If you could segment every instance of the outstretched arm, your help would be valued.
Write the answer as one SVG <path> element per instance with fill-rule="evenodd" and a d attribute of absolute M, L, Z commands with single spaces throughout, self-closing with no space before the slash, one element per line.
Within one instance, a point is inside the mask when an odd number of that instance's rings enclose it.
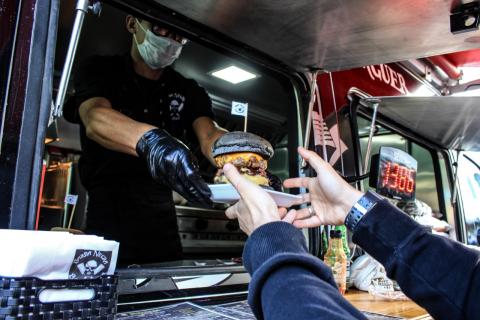
<path fill-rule="evenodd" d="M 143 158 L 152 177 L 156 181 L 168 186 L 179 193 L 189 201 L 206 205 L 212 204 L 210 198 L 211 194 L 210 190 L 198 171 L 198 167 L 189 149 L 181 142 L 166 132 L 151 125 L 136 121 L 113 109 L 109 101 L 101 97 L 95 97 L 87 100 L 80 105 L 79 111 L 80 117 L 86 129 L 86 133 L 88 137 L 108 149 Z"/>
<path fill-rule="evenodd" d="M 264 225 L 255 230 L 246 243 L 243 256 L 246 269 L 253 275 L 249 287 L 249 302 L 258 319 L 274 319 L 278 320 L 287 319 L 367 319 L 341 295 L 335 283 L 330 268 L 317 258 L 308 253 L 303 233 L 291 225 L 285 222 L 273 222 Z"/>
<path fill-rule="evenodd" d="M 363 315 L 341 296 L 333 278 L 330 268 L 317 258 L 308 253 L 304 237 L 301 231 L 295 228 L 289 223 L 280 221 L 280 216 L 285 214 L 286 209 L 278 209 L 272 198 L 261 188 L 242 177 L 232 165 L 228 164 L 224 168 L 225 174 L 238 191 L 241 197 L 240 201 L 226 211 L 226 215 L 231 219 L 239 218 L 240 227 L 250 236 L 246 244 L 243 255 L 245 268 L 253 276 L 249 286 L 249 303 L 257 319 L 273 319 L 277 320 L 290 319 L 366 319 Z"/>
<path fill-rule="evenodd" d="M 128 117 L 116 110 L 112 108 L 110 101 L 102 97 L 95 97 L 87 100 L 82 103 L 79 108 L 79 115 L 86 129 L 86 135 L 91 139 L 108 149 L 136 156 L 138 155 L 135 150 L 137 143 L 144 133 L 155 128 L 154 126 L 136 121 Z"/>
<path fill-rule="evenodd" d="M 218 126 L 218 124 L 210 118 L 204 116 L 196 119 L 193 123 L 193 128 L 199 141 L 202 153 L 214 166 L 215 162 L 211 154 L 212 146 L 215 141 L 228 131 Z"/>
<path fill-rule="evenodd" d="M 353 233 L 353 241 L 358 244 L 384 266 L 389 277 L 396 280 L 404 292 L 412 299 L 427 310 L 436 319 L 476 319 L 480 313 L 480 252 L 470 249 L 459 243 L 434 235 L 386 200 L 381 200 L 359 222 Z M 286 187 L 307 187 L 310 193 L 304 196 L 304 203 L 310 201 L 317 215 L 308 218 L 307 208 L 289 212 L 286 217 L 298 227 L 314 227 L 322 224 L 331 225 L 343 224 L 349 210 L 362 194 L 343 181 L 328 163 L 322 160 L 316 153 L 300 148 L 299 152 L 317 172 L 317 178 L 297 178 L 284 181 Z"/>
<path fill-rule="evenodd" d="M 357 226 L 353 235 L 353 241 L 359 245 L 385 267 L 388 276 L 397 281 L 405 294 L 428 311 L 436 319 L 477 319 L 480 312 L 480 252 L 468 248 L 462 244 L 433 234 L 387 201 L 383 200 L 364 216 Z"/>

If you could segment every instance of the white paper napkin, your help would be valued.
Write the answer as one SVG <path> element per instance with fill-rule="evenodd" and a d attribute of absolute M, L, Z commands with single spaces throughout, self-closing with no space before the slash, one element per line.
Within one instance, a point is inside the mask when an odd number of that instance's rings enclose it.
<path fill-rule="evenodd" d="M 118 254 L 119 242 L 106 240 L 101 237 L 86 235 L 75 235 L 65 232 L 10 230 L 1 229 L 0 234 L 0 276 L 7 277 L 37 277 L 45 280 L 64 279 L 83 279 L 96 278 L 103 275 L 112 275 L 115 270 Z"/>

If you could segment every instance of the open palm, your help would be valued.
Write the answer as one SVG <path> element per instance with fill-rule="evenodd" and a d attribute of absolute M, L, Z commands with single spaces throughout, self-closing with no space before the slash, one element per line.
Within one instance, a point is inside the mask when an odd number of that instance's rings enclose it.
<path fill-rule="evenodd" d="M 318 156 L 315 152 L 309 151 L 303 148 L 299 148 L 299 153 L 312 167 L 317 172 L 317 177 L 307 178 L 295 178 L 285 180 L 284 186 L 288 188 L 306 188 L 309 192 L 303 195 L 302 200 L 296 204 L 311 203 L 315 215 L 311 216 L 310 211 L 306 208 L 298 210 L 292 210 L 288 212 L 284 220 L 292 223 L 298 227 L 314 227 L 322 225 L 342 225 L 348 212 L 355 202 L 362 196 L 361 192 L 352 187 L 339 176 L 331 166 Z"/>

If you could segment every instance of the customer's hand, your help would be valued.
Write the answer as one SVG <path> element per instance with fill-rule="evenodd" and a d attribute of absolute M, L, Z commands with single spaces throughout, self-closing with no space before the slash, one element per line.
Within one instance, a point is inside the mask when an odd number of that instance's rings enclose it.
<path fill-rule="evenodd" d="M 136 148 L 137 154 L 145 159 L 151 175 L 155 180 L 170 187 L 189 201 L 206 205 L 211 205 L 211 192 L 208 186 L 201 176 L 199 172 L 198 166 L 190 150 L 181 142 L 169 134 L 165 130 L 157 129 L 152 129 L 144 134 L 138 142 Z"/>
<path fill-rule="evenodd" d="M 314 152 L 305 149 L 300 147 L 298 150 L 300 154 L 311 166 L 317 172 L 317 177 L 307 178 L 298 178 L 288 179 L 284 181 L 285 188 L 307 188 L 309 193 L 303 195 L 303 199 L 297 204 L 311 203 L 312 209 L 305 208 L 300 210 L 291 210 L 282 220 L 292 222 L 295 226 L 300 228 L 309 227 L 314 227 L 322 225 L 340 225 L 344 223 L 347 214 L 351 208 L 361 197 L 364 194 L 351 186 L 340 177 L 330 165 Z"/>
<path fill-rule="evenodd" d="M 273 199 L 269 196 L 267 192 L 257 185 L 249 181 L 240 175 L 235 167 L 230 164 L 226 164 L 223 169 L 225 175 L 232 184 L 237 190 L 241 198 L 237 203 L 226 210 L 226 214 L 229 219 L 238 219 L 240 227 L 248 236 L 257 228 L 267 223 L 280 220 L 280 215 L 285 215 L 286 211 L 284 208 L 278 209 L 276 204 Z"/>

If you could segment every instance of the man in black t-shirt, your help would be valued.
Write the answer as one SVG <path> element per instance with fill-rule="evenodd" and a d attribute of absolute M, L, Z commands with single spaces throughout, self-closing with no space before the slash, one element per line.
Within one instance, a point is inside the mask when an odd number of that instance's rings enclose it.
<path fill-rule="evenodd" d="M 198 168 L 189 149 L 177 139 L 184 139 L 190 131 L 196 135 L 203 155 L 213 162 L 211 146 L 225 131 L 216 125 L 209 96 L 194 80 L 186 79 L 169 67 L 179 55 L 185 40 L 169 30 L 131 16 L 127 16 L 126 25 L 133 38 L 130 54 L 125 56 L 92 57 L 80 66 L 75 77 L 75 93 L 65 108 L 65 117 L 68 121 L 80 123 L 83 154 L 79 163 L 81 180 L 89 195 L 87 214 L 87 233 L 100 235 L 120 242 L 120 264 L 157 262 L 180 259 L 182 253 L 172 194 L 173 189 L 192 202 L 206 205 L 210 204 L 210 190 L 198 172 Z"/>

